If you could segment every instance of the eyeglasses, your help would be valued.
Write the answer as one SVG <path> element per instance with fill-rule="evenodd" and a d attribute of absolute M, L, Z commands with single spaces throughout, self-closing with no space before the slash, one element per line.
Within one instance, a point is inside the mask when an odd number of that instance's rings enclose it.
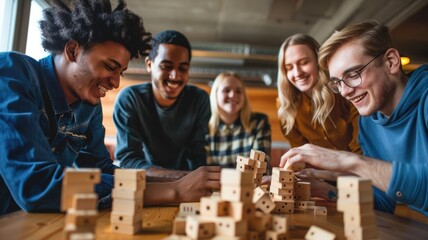
<path fill-rule="evenodd" d="M 345 73 L 342 78 L 341 80 L 331 79 L 327 83 L 327 87 L 331 90 L 336 93 L 340 93 L 342 89 L 342 82 L 347 86 L 351 88 L 354 88 L 358 86 L 362 83 L 362 79 L 361 74 L 366 67 L 377 58 L 383 54 L 384 54 L 384 51 L 377 55 L 365 65 L 358 70 L 353 71 Z"/>

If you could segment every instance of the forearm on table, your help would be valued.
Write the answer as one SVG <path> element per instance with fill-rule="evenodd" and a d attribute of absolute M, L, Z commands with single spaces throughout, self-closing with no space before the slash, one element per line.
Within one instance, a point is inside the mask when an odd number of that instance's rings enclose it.
<path fill-rule="evenodd" d="M 144 197 L 144 205 L 147 206 L 161 205 L 170 204 L 178 204 L 179 202 L 179 195 L 176 189 L 176 183 L 174 182 L 167 182 L 161 183 L 158 182 L 154 183 L 147 183 L 146 186 Z"/>
<path fill-rule="evenodd" d="M 359 176 L 371 179 L 373 185 L 385 192 L 386 192 L 390 182 L 392 174 L 392 164 L 389 162 L 379 160 L 362 156 L 360 155 L 356 155 L 356 158 L 352 160 L 355 162 L 350 172 L 355 174 Z"/>
<path fill-rule="evenodd" d="M 189 171 L 167 169 L 156 166 L 152 166 L 152 167 L 146 169 L 146 173 L 147 179 L 150 182 L 169 182 L 177 180 L 183 177 L 189 173 Z"/>

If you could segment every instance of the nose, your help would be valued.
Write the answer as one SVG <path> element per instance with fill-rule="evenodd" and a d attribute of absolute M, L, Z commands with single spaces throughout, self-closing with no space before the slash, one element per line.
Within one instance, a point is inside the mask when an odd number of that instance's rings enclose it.
<path fill-rule="evenodd" d="M 341 87 L 341 89 L 340 94 L 344 97 L 346 97 L 350 95 L 354 90 L 354 88 L 348 86 L 342 82 Z"/>
<path fill-rule="evenodd" d="M 178 78 L 178 71 L 174 69 L 175 70 L 171 70 L 169 74 L 169 78 L 172 80 L 174 80 Z"/>
<path fill-rule="evenodd" d="M 111 78 L 110 82 L 113 87 L 113 88 L 117 89 L 119 87 L 120 83 L 120 76 L 121 78 L 120 74 L 118 74 Z"/>
<path fill-rule="evenodd" d="M 300 75 L 302 71 L 301 72 L 301 67 L 298 65 L 297 65 L 293 67 L 293 75 L 296 77 L 300 76 Z"/>

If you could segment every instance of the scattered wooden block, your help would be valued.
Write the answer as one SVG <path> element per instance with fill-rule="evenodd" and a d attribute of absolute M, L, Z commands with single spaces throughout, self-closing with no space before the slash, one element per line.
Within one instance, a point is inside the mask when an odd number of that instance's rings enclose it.
<path fill-rule="evenodd" d="M 234 237 L 238 236 L 243 237 L 245 236 L 248 230 L 248 223 L 245 219 L 245 221 L 238 221 L 233 218 L 229 217 L 222 217 L 217 219 L 215 231 L 218 235 L 230 237 Z"/>
<path fill-rule="evenodd" d="M 306 166 L 304 162 L 298 162 L 300 163 L 296 163 L 292 165 L 287 165 L 287 163 L 284 167 L 284 169 L 293 171 L 294 172 L 302 171 L 305 167 Z"/>
<path fill-rule="evenodd" d="M 256 160 L 242 156 L 239 156 L 239 154 L 236 160 L 236 162 L 242 164 L 254 167 L 256 162 Z"/>
<path fill-rule="evenodd" d="M 266 154 L 264 152 L 252 149 L 250 152 L 250 158 L 258 161 L 263 162 L 265 161 Z"/>
<path fill-rule="evenodd" d="M 326 217 L 327 213 L 327 208 L 323 206 L 315 206 L 314 209 L 314 215 L 325 215 Z"/>
<path fill-rule="evenodd" d="M 287 218 L 284 216 L 277 215 L 273 215 L 272 218 L 272 230 L 279 233 L 288 233 L 288 229 Z"/>
<path fill-rule="evenodd" d="M 274 201 L 275 205 L 276 205 L 273 211 L 271 212 L 278 213 L 293 213 L 294 211 L 294 200 L 286 200 L 282 201 Z"/>
<path fill-rule="evenodd" d="M 269 230 L 267 230 L 265 234 L 265 239 L 270 240 L 288 240 L 288 237 L 286 233 L 281 233 Z"/>
<path fill-rule="evenodd" d="M 305 236 L 305 239 L 308 240 L 321 240 L 319 239 L 326 240 L 333 240 L 337 237 L 336 236 L 335 234 L 331 232 L 321 228 L 314 225 L 312 225 L 309 229 Z"/>
<path fill-rule="evenodd" d="M 113 211 L 111 214 L 110 218 L 110 222 L 120 223 L 125 224 L 131 224 L 131 225 L 135 223 L 142 222 L 143 217 L 141 212 L 135 213 L 122 213 Z"/>
<path fill-rule="evenodd" d="M 241 201 L 245 203 L 252 203 L 253 187 L 254 186 L 240 186 L 222 185 L 221 190 L 221 198 L 225 200 L 234 201 Z"/>
<path fill-rule="evenodd" d="M 186 218 L 184 217 L 176 217 L 173 222 L 173 229 L 172 234 L 177 235 L 185 235 L 186 233 Z"/>
<path fill-rule="evenodd" d="M 345 235 L 347 238 L 348 239 L 354 240 L 373 239 L 377 239 L 377 229 L 376 225 L 360 227 L 358 226 L 351 226 L 345 225 Z"/>
<path fill-rule="evenodd" d="M 65 185 L 74 184 L 97 184 L 100 182 L 101 178 L 101 170 L 98 168 L 66 168 L 65 171 L 63 181 L 63 187 L 65 183 Z"/>
<path fill-rule="evenodd" d="M 193 239 L 205 239 L 210 238 L 214 236 L 216 232 L 216 226 L 214 222 L 204 220 L 201 218 L 197 216 L 187 216 L 186 219 L 186 225 L 185 232 L 186 230 L 186 235 Z"/>
<path fill-rule="evenodd" d="M 229 202 L 229 217 L 231 217 L 237 221 L 245 220 L 252 216 L 255 210 L 254 205 L 250 203 L 246 203 L 235 201 L 231 201 L 233 202 Z"/>
<path fill-rule="evenodd" d="M 143 169 L 126 169 L 120 168 L 122 169 L 117 168 L 114 173 L 115 179 L 115 180 L 118 179 L 125 181 L 133 181 L 137 182 L 142 181 L 146 181 L 146 171 Z"/>
<path fill-rule="evenodd" d="M 179 207 L 179 211 L 178 215 L 183 217 L 191 215 L 199 215 L 200 213 L 200 202 L 190 202 L 186 203 L 181 203 Z"/>
<path fill-rule="evenodd" d="M 112 231 L 113 233 L 117 233 L 133 235 L 141 231 L 142 227 L 142 222 L 137 222 L 133 224 L 127 224 L 121 223 L 113 222 L 111 223 Z"/>
<path fill-rule="evenodd" d="M 272 224 L 272 216 L 274 216 L 270 214 L 266 214 L 262 212 L 258 212 L 256 211 L 253 216 L 249 219 L 248 220 L 248 227 L 250 231 L 261 232 L 263 232 L 271 228 Z"/>
<path fill-rule="evenodd" d="M 139 201 L 143 202 L 144 196 L 144 191 L 142 190 L 136 190 L 138 191 L 122 188 L 113 188 L 112 191 L 112 198 L 115 199 L 125 199 L 130 200 Z"/>
<path fill-rule="evenodd" d="M 354 191 L 371 191 L 372 189 L 371 180 L 367 178 L 363 178 L 356 176 L 339 176 L 337 180 L 337 188 L 340 189 L 346 189 Z"/>
<path fill-rule="evenodd" d="M 88 193 L 84 194 L 82 193 L 78 193 L 73 195 L 72 204 L 72 209 L 79 210 L 92 210 L 97 209 L 98 197 L 98 195 L 94 193 Z"/>
<path fill-rule="evenodd" d="M 229 202 L 218 197 L 202 197 L 200 201 L 200 213 L 202 216 L 211 217 L 227 216 L 229 213 Z"/>
<path fill-rule="evenodd" d="M 113 199 L 112 210 L 114 212 L 126 214 L 142 213 L 141 212 L 143 209 L 143 205 L 142 201 L 137 201 L 125 199 Z"/>

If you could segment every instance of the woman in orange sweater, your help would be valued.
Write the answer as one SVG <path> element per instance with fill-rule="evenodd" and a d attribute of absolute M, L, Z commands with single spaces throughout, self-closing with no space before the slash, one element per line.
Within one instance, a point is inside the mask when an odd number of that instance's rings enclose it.
<path fill-rule="evenodd" d="M 352 104 L 338 94 L 334 94 L 327 88 L 328 74 L 320 69 L 318 65 L 318 57 L 319 43 L 310 36 L 302 34 L 295 34 L 286 39 L 283 43 L 280 49 L 278 59 L 278 90 L 279 104 L 278 115 L 283 133 L 290 143 L 291 147 L 297 147 L 309 143 L 333 149 L 355 152 L 361 154 L 361 149 L 357 141 L 358 131 L 358 112 Z M 322 178 L 329 180 L 334 180 L 335 175 L 321 171 L 307 170 L 303 172 L 311 177 Z M 330 194 L 328 192 L 318 193 L 328 199 L 335 199 L 334 193 Z M 327 198 L 324 194 L 328 194 Z M 313 185 L 312 189 L 315 190 Z"/>

